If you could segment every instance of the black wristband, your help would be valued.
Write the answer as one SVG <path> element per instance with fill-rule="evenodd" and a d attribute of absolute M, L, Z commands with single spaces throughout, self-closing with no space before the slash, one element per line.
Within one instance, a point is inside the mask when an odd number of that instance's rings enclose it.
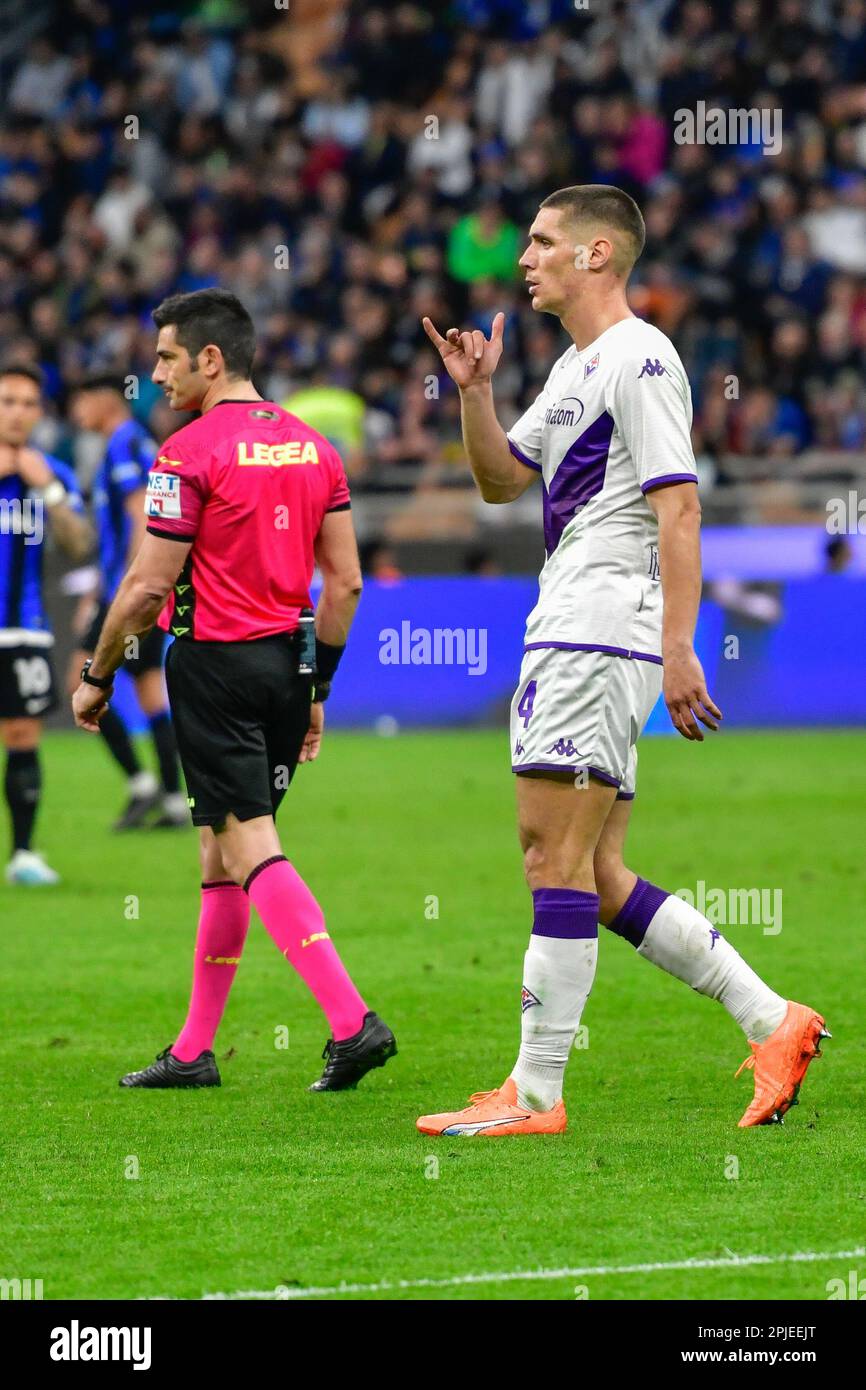
<path fill-rule="evenodd" d="M 83 665 L 80 675 L 81 681 L 105 691 L 110 690 L 113 685 L 113 676 L 107 677 L 96 677 L 90 674 L 90 669 L 93 658 L 88 658 Z"/>
<path fill-rule="evenodd" d="M 312 691 L 312 703 L 324 703 L 330 693 L 331 685 L 330 681 L 322 681 L 317 676 L 314 680 Z"/>
<path fill-rule="evenodd" d="M 316 677 L 323 684 L 330 683 L 336 671 L 345 649 L 345 645 L 337 646 L 326 643 L 316 637 Z"/>

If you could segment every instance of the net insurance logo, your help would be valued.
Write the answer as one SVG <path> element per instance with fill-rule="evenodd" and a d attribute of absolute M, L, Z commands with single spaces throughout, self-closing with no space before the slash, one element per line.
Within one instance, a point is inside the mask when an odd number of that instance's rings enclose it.
<path fill-rule="evenodd" d="M 146 516 L 168 519 L 179 519 L 181 515 L 181 480 L 178 475 L 152 471 L 149 476 L 146 498 Z"/>

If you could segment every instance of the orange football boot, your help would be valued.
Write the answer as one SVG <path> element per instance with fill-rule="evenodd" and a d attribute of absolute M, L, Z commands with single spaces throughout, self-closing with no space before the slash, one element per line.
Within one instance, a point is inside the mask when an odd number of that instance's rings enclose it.
<path fill-rule="evenodd" d="M 500 1088 L 471 1095 L 469 1107 L 459 1111 L 422 1116 L 415 1123 L 421 1133 L 440 1136 L 487 1137 L 501 1137 L 526 1134 L 560 1134 L 566 1132 L 567 1118 L 563 1101 L 559 1100 L 552 1110 L 544 1112 L 533 1111 L 518 1105 L 516 1084 L 510 1076 Z"/>
<path fill-rule="evenodd" d="M 810 1062 L 820 1054 L 819 1041 L 831 1036 L 821 1015 L 804 1005 L 788 1000 L 786 1018 L 764 1043 L 751 1043 L 752 1055 L 745 1060 L 735 1075 L 747 1067 L 754 1071 L 755 1091 L 753 1100 L 738 1123 L 741 1128 L 783 1121 L 784 1114 L 798 1102 L 797 1096 Z"/>

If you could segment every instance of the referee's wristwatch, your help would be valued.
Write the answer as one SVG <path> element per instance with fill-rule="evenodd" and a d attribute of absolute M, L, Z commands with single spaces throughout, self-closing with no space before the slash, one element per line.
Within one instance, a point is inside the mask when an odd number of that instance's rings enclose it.
<path fill-rule="evenodd" d="M 92 658 L 88 658 L 84 663 L 80 675 L 81 681 L 96 687 L 102 690 L 110 690 L 113 684 L 113 677 L 96 677 L 90 674 L 90 668 L 92 664 Z"/>

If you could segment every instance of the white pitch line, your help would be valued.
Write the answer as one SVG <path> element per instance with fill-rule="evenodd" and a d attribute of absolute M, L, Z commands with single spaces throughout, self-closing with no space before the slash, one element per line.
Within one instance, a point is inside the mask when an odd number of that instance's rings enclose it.
<path fill-rule="evenodd" d="M 615 1274 L 650 1274 L 658 1272 L 719 1269 L 864 1258 L 866 1247 L 859 1246 L 849 1250 L 822 1252 L 811 1251 L 763 1255 L 759 1254 L 711 1258 L 691 1258 L 675 1261 L 621 1265 L 606 1265 L 460 1275 L 441 1279 L 422 1278 L 365 1284 L 361 1283 L 299 1288 L 285 1286 L 263 1291 L 241 1291 L 203 1295 L 203 1300 L 263 1300 L 286 1301 L 308 1298 L 323 1298 L 342 1295 L 396 1292 L 418 1289 L 438 1289 L 477 1285 L 556 1280 L 570 1278 L 597 1277 Z"/>

